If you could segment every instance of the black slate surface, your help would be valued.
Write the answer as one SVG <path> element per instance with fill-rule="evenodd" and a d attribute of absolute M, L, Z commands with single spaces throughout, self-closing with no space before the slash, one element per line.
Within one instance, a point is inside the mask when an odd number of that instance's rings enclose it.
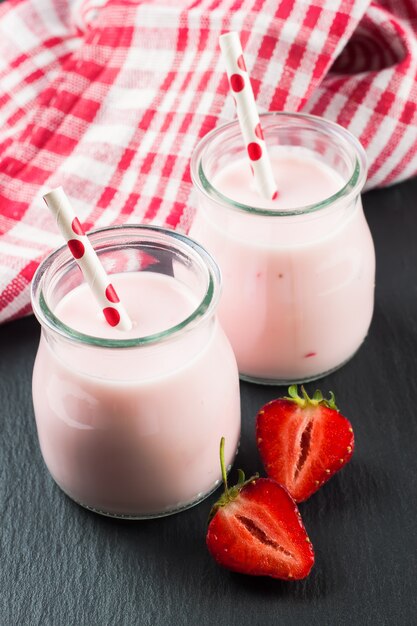
<path fill-rule="evenodd" d="M 55 485 L 44 467 L 37 442 L 31 398 L 31 373 L 40 330 L 34 318 L 29 318 L 0 327 L 0 625 L 18 625 L 192 625 L 251 626 L 288 625 L 409 625 L 417 623 L 417 532 L 416 509 L 417 483 L 417 179 L 389 189 L 371 192 L 363 199 L 377 249 L 376 309 L 369 337 L 355 358 L 341 370 L 321 381 L 322 390 L 334 389 L 339 404 L 354 426 L 357 443 L 353 461 L 300 509 L 316 551 L 316 566 L 307 581 L 291 583 L 241 576 L 218 568 L 205 550 L 205 523 L 214 496 L 190 511 L 165 519 L 143 522 L 124 522 L 99 517 L 75 505 Z M 254 439 L 254 414 L 262 404 L 285 390 L 258 386 L 242 383 L 243 421 L 242 442 L 237 464 L 250 472 L 261 468 Z"/>

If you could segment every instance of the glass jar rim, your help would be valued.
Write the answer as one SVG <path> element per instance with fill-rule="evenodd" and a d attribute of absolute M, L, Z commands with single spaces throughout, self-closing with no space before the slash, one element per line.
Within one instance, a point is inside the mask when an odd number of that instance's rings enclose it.
<path fill-rule="evenodd" d="M 365 151 L 362 145 L 354 135 L 337 123 L 312 114 L 286 112 L 282 111 L 272 111 L 260 115 L 260 119 L 267 120 L 292 119 L 303 120 L 319 127 L 337 136 L 355 152 L 355 162 L 352 174 L 344 186 L 334 194 L 317 203 L 296 207 L 290 210 L 278 211 L 263 207 L 255 207 L 238 202 L 224 195 L 211 184 L 204 171 L 203 164 L 204 152 L 213 140 L 223 133 L 232 130 L 237 130 L 236 134 L 241 135 L 237 120 L 233 120 L 213 129 L 200 140 L 193 151 L 190 164 L 191 176 L 193 183 L 197 189 L 211 200 L 238 212 L 267 217 L 286 217 L 310 214 L 326 208 L 342 200 L 348 200 L 353 196 L 358 195 L 365 184 L 367 172 L 367 159 Z"/>
<path fill-rule="evenodd" d="M 65 324 L 53 312 L 47 302 L 43 291 L 44 281 L 53 264 L 61 257 L 64 263 L 77 265 L 65 244 L 54 250 L 41 262 L 34 275 L 31 285 L 31 297 L 33 310 L 35 315 L 42 326 L 64 338 L 81 344 L 103 348 L 132 348 L 143 347 L 160 343 L 178 336 L 181 332 L 195 327 L 210 316 L 216 308 L 221 293 L 221 275 L 219 267 L 213 258 L 204 247 L 191 238 L 181 233 L 161 227 L 141 224 L 126 224 L 99 228 L 91 230 L 86 234 L 93 239 L 100 235 L 137 231 L 151 235 L 168 237 L 184 250 L 188 248 L 207 270 L 207 287 L 202 298 L 189 316 L 174 326 L 159 332 L 144 336 L 125 339 L 115 339 L 99 337 L 82 333 Z"/>

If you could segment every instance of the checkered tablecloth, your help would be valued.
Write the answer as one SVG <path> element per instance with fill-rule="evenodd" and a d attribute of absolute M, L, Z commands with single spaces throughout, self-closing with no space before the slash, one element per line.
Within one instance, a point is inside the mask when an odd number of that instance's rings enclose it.
<path fill-rule="evenodd" d="M 62 184 L 86 228 L 125 222 L 149 222 L 187 230 L 193 205 L 188 161 L 197 140 L 215 126 L 235 116 L 218 44 L 219 33 L 229 30 L 239 31 L 260 110 L 301 110 L 330 118 L 350 129 L 365 146 L 370 162 L 368 187 L 387 185 L 417 174 L 417 0 L 101 0 L 10 0 L 0 5 L 0 322 L 30 313 L 29 282 L 42 256 L 61 242 L 52 218 L 41 202 L 43 192 Z"/>

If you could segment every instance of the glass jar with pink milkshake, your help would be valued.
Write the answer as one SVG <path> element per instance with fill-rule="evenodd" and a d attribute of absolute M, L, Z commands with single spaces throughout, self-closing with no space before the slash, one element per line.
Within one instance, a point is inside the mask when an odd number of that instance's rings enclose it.
<path fill-rule="evenodd" d="M 201 140 L 194 152 L 191 164 L 192 179 L 196 190 L 198 209 L 189 234 L 202 243 L 218 262 L 222 273 L 223 291 L 219 307 L 219 318 L 235 352 L 241 377 L 254 382 L 284 384 L 316 379 L 340 367 L 354 355 L 366 337 L 372 317 L 374 298 L 375 256 L 371 235 L 363 212 L 360 194 L 366 179 L 366 156 L 360 143 L 346 130 L 336 124 L 315 116 L 287 113 L 270 113 L 262 116 L 262 125 L 278 192 L 277 199 L 265 200 L 257 194 L 247 153 L 237 122 L 228 123 L 212 131 Z M 259 158 L 252 150 L 250 158 Z"/>
<path fill-rule="evenodd" d="M 122 331 L 107 324 L 67 247 L 63 247 L 52 253 L 40 266 L 33 281 L 32 298 L 34 311 L 43 328 L 33 375 L 33 400 L 41 450 L 48 469 L 62 490 L 80 504 L 101 513 L 119 517 L 142 518 L 170 514 L 195 504 L 212 492 L 221 478 L 218 463 L 218 447 L 221 436 L 226 437 L 228 465 L 234 460 L 240 435 L 240 405 L 238 372 L 233 351 L 215 316 L 220 294 L 220 275 L 215 262 L 203 248 L 185 236 L 154 227 L 124 226 L 95 231 L 89 237 L 133 323 L 132 330 Z"/>

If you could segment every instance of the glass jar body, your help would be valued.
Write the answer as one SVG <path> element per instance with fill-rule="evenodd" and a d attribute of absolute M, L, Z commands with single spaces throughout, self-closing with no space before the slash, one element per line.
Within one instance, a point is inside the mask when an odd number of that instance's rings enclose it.
<path fill-rule="evenodd" d="M 136 518 L 162 516 L 191 506 L 210 494 L 220 480 L 218 448 L 221 435 L 228 441 L 227 464 L 231 463 L 236 452 L 240 434 L 240 405 L 237 367 L 232 350 L 216 318 L 214 305 L 201 316 L 175 332 L 158 340 L 122 347 L 81 342 L 54 330 L 40 318 L 43 328 L 33 375 L 33 400 L 40 444 L 45 463 L 56 482 L 71 498 L 86 507 L 107 515 Z M 134 233 L 129 229 L 129 271 L 147 271 L 142 258 L 153 258 L 152 273 L 166 273 L 190 287 L 201 282 L 204 276 L 191 268 L 196 259 L 191 255 L 184 257 L 187 252 L 186 238 L 181 239 L 181 256 L 177 255 L 175 235 L 158 231 L 158 244 L 155 248 L 152 230 L 143 230 L 138 227 Z M 52 272 L 43 281 L 43 292 L 51 302 L 62 297 L 73 287 L 76 268 Z M 122 264 L 121 255 L 126 255 L 126 243 L 119 229 L 116 239 L 109 228 L 107 242 L 112 242 L 101 255 L 99 242 L 93 242 L 101 257 L 119 270 Z"/>
<path fill-rule="evenodd" d="M 240 153 L 230 125 L 225 127 L 223 139 L 221 128 L 198 149 L 193 160 L 193 179 L 197 188 L 198 208 L 190 234 L 204 245 L 218 262 L 222 272 L 223 292 L 219 308 L 219 318 L 235 352 L 241 377 L 255 382 L 278 384 L 308 381 L 322 376 L 344 364 L 357 350 L 367 334 L 373 313 L 375 262 L 373 242 L 362 209 L 359 180 L 336 198 L 319 206 L 275 215 L 231 203 L 205 184 L 221 165 L 221 159 L 216 161 L 211 153 L 219 149 L 226 162 L 238 157 Z M 332 142 L 320 130 L 308 116 L 294 116 L 266 115 L 263 121 L 265 134 L 269 144 L 299 146 L 313 152 L 318 149 L 317 157 L 347 179 L 351 176 L 351 170 L 361 165 L 353 150 L 347 155 L 338 150 L 338 137 L 333 135 Z"/>

